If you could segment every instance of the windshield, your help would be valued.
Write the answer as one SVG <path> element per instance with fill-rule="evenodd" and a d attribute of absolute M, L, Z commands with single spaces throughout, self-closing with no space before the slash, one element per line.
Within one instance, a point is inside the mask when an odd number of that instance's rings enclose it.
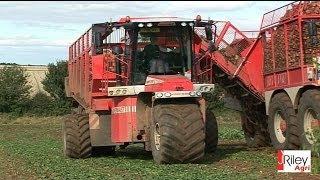
<path fill-rule="evenodd" d="M 190 35 L 191 31 L 191 27 L 149 27 L 145 28 L 140 28 L 138 32 L 137 37 L 136 55 L 134 59 L 133 68 L 133 79 L 136 84 L 144 84 L 147 75 L 161 75 L 178 74 L 185 75 L 185 72 L 191 69 L 191 58 L 192 52 Z"/>

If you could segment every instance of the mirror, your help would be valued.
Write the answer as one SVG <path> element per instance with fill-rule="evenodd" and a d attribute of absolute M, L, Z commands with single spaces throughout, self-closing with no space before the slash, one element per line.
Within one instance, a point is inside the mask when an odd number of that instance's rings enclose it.
<path fill-rule="evenodd" d="M 212 41 L 213 39 L 212 30 L 210 25 L 206 25 L 205 28 L 206 38 L 208 41 Z"/>

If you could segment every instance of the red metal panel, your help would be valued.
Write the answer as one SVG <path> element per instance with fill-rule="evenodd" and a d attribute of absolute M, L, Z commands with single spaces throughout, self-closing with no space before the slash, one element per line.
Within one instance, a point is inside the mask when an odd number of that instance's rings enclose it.
<path fill-rule="evenodd" d="M 90 91 L 89 88 L 89 72 L 90 74 L 89 69 L 89 57 L 90 59 L 88 52 L 88 51 L 85 52 L 84 67 L 84 89 L 85 93 L 84 94 L 84 98 L 87 103 L 90 101 L 89 96 Z"/>
<path fill-rule="evenodd" d="M 159 75 L 151 75 L 147 78 L 146 82 L 145 91 L 148 92 L 156 92 L 173 91 L 177 91 L 177 88 L 184 91 L 189 91 L 193 90 L 193 86 L 192 82 L 188 78 L 184 76 L 170 75 L 163 76 Z"/>
<path fill-rule="evenodd" d="M 302 69 L 301 68 L 295 69 L 289 70 L 288 76 L 289 74 L 289 84 L 293 86 L 296 85 L 301 85 L 303 83 L 303 79 L 301 75 L 302 73 Z"/>
<path fill-rule="evenodd" d="M 114 106 L 113 101 L 113 99 L 109 98 L 104 98 L 102 99 L 93 99 L 92 102 L 92 110 L 97 111 L 110 111 L 113 106 Z"/>
<path fill-rule="evenodd" d="M 273 74 L 268 74 L 270 75 L 265 75 L 264 78 L 265 89 L 267 90 L 272 89 L 275 87 L 275 83 L 274 76 Z"/>
<path fill-rule="evenodd" d="M 75 92 L 76 87 L 77 89 L 76 84 L 76 65 L 75 58 L 72 63 L 73 71 L 72 70 L 73 78 L 72 77 L 73 84 L 73 88 L 74 86 L 73 91 Z"/>
<path fill-rule="evenodd" d="M 84 97 L 84 55 L 82 54 L 80 58 L 80 96 L 83 97 Z"/>
<path fill-rule="evenodd" d="M 288 78 L 287 71 L 283 71 L 285 72 L 280 72 L 276 73 L 275 78 L 275 82 L 276 86 L 283 87 L 287 86 L 288 84 Z"/>
<path fill-rule="evenodd" d="M 95 55 L 97 56 L 92 56 L 92 69 L 93 79 L 103 79 L 104 71 L 105 73 L 104 68 L 104 56 L 102 55 Z"/>
<path fill-rule="evenodd" d="M 76 68 L 77 66 L 77 72 L 76 70 L 77 76 L 76 75 L 77 83 L 76 85 L 77 87 L 76 91 L 77 89 L 77 91 L 75 92 L 80 93 L 80 80 L 81 82 L 80 75 L 80 60 L 81 56 L 78 55 L 76 63 L 77 64 Z"/>
<path fill-rule="evenodd" d="M 254 51 L 251 52 L 247 58 L 247 61 L 244 66 L 243 73 L 244 71 L 247 75 L 250 81 L 249 83 L 254 87 L 255 91 L 261 94 L 264 92 L 263 72 L 263 50 L 262 41 L 260 38 L 254 48 Z M 242 75 L 242 79 L 247 79 L 247 77 L 243 77 Z"/>
<path fill-rule="evenodd" d="M 137 131 L 136 116 L 136 107 L 137 97 L 117 97 L 119 98 L 114 98 L 114 106 L 111 111 L 112 115 L 111 120 L 111 126 L 112 130 L 111 135 L 112 142 L 131 142 L 133 141 L 132 134 L 133 136 L 133 131 Z"/>

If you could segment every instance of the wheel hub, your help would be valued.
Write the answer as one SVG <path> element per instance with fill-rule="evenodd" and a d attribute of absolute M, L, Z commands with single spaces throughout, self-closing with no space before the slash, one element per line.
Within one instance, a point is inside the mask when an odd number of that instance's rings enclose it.
<path fill-rule="evenodd" d="M 275 113 L 274 121 L 274 125 L 275 133 L 277 139 L 280 143 L 284 143 L 286 138 L 285 139 L 284 133 L 285 135 L 286 128 L 287 126 L 285 121 L 281 116 L 279 111 Z"/>
<path fill-rule="evenodd" d="M 160 148 L 160 127 L 158 123 L 156 123 L 155 127 L 154 136 L 155 146 L 156 150 L 158 150 L 159 152 Z"/>
<path fill-rule="evenodd" d="M 316 142 L 316 138 L 314 137 L 313 130 L 320 127 L 320 125 L 319 127 L 320 121 L 316 118 L 316 114 L 315 111 L 310 108 L 306 110 L 304 116 L 304 123 L 303 121 L 304 127 L 304 131 L 306 134 L 306 138 L 307 140 L 310 144 L 314 144 Z"/>

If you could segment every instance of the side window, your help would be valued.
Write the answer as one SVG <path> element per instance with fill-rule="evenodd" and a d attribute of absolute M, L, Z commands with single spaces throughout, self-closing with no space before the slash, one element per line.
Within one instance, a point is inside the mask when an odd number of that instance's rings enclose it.
<path fill-rule="evenodd" d="M 189 33 L 188 29 L 184 29 L 182 32 L 182 39 L 183 43 L 182 43 L 184 51 L 186 52 L 187 61 L 186 63 L 187 67 L 186 71 L 191 70 L 192 54 L 192 49 L 191 40 L 190 31 Z"/>

